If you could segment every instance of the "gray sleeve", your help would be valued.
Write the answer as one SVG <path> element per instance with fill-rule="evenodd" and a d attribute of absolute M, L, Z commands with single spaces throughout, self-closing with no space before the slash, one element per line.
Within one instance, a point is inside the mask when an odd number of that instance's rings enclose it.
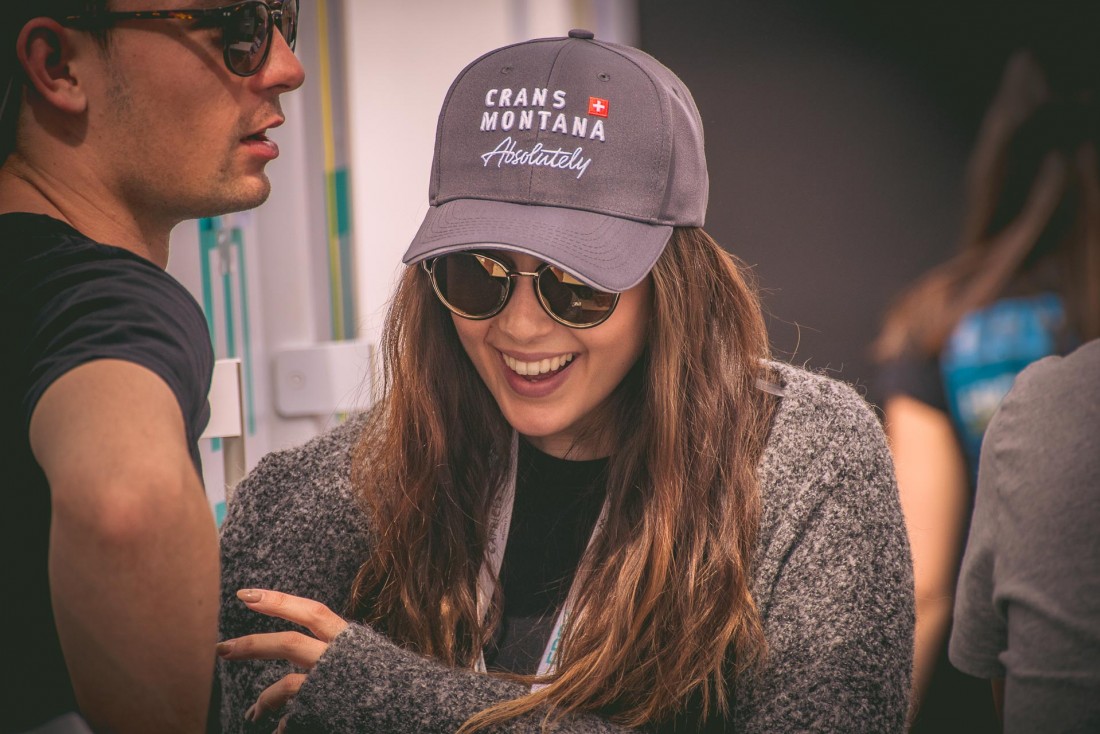
<path fill-rule="evenodd" d="M 748 681 L 748 720 L 739 721 L 738 732 L 903 732 L 909 701 L 915 611 L 911 559 L 889 451 L 880 424 L 863 402 L 849 388 L 826 385 L 826 391 L 840 392 L 813 406 L 791 435 L 780 437 L 780 476 L 769 475 L 769 481 L 796 489 L 775 512 L 781 517 L 764 556 L 778 559 L 760 594 L 768 645 L 766 666 Z"/>
<path fill-rule="evenodd" d="M 955 604 L 949 648 L 949 660 L 961 671 L 980 678 L 1003 678 L 1005 671 L 999 658 L 1007 646 L 1007 622 L 1003 608 L 994 603 L 994 568 L 1001 540 L 1006 539 L 999 525 L 1001 502 L 997 489 L 1001 482 L 1001 464 L 988 458 L 995 452 L 991 447 L 1000 440 L 997 420 L 994 416 L 984 436 L 977 490 L 968 538 L 956 588 Z"/>
<path fill-rule="evenodd" d="M 452 734 L 470 716 L 495 703 L 519 697 L 527 690 L 520 685 L 467 670 L 454 669 L 398 647 L 383 636 L 366 626 L 352 625 L 335 639 L 305 683 L 291 707 L 288 732 L 330 732 L 334 734 L 365 732 L 386 732 L 394 734 Z M 541 713 L 520 718 L 492 730 L 511 732 L 610 733 L 630 731 L 592 715 L 568 717 L 543 730 Z"/>
<path fill-rule="evenodd" d="M 320 601 L 336 612 L 345 613 L 353 580 L 369 549 L 369 525 L 350 491 L 348 451 L 355 437 L 352 428 L 341 428 L 298 449 L 269 455 L 238 487 L 222 530 L 222 596 L 220 640 L 264 632 L 300 629 L 288 622 L 249 611 L 234 595 L 240 588 L 267 588 Z M 521 686 L 471 671 L 455 670 L 401 648 L 368 627 L 353 624 L 333 641 L 287 710 L 291 732 L 385 732 L 389 734 L 454 732 L 471 714 L 525 693 Z M 233 734 L 274 731 L 280 716 L 269 716 L 253 725 L 243 715 L 264 689 L 296 669 L 286 661 L 219 662 L 222 731 Z M 628 732 L 595 716 L 566 717 L 548 732 Z M 537 713 L 496 731 L 539 732 L 542 716 Z"/>
<path fill-rule="evenodd" d="M 1080 732 L 1100 730 L 1100 531 L 1100 351 L 1100 341 L 1095 341 L 1067 357 L 1044 359 L 1022 372 L 991 423 L 983 445 L 975 519 L 960 578 L 950 656 L 958 667 L 981 676 L 1005 676 L 1005 732 L 1049 731 Z"/>

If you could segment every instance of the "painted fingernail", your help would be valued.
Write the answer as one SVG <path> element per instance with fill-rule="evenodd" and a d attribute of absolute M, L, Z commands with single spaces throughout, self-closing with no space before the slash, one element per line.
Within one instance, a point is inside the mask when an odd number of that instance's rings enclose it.
<path fill-rule="evenodd" d="M 225 641 L 219 642 L 216 646 L 216 653 L 220 656 L 225 656 L 231 653 L 234 646 L 234 643 L 231 641 Z"/>
<path fill-rule="evenodd" d="M 263 594 L 259 591 L 251 589 L 242 589 L 237 592 L 238 598 L 247 603 L 252 603 L 259 602 L 262 598 Z"/>

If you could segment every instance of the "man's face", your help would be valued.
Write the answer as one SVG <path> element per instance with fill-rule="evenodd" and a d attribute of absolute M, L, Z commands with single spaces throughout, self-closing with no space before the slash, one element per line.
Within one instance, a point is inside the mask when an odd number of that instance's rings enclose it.
<path fill-rule="evenodd" d="M 172 222 L 252 208 L 265 201 L 271 189 L 264 167 L 278 155 L 278 147 L 265 136 L 269 129 L 283 123 L 279 95 L 300 87 L 305 72 L 277 29 L 265 64 L 254 76 L 240 77 L 229 71 L 224 64 L 220 28 L 197 28 L 193 22 L 181 20 L 123 20 L 112 27 L 108 50 L 100 56 L 103 73 L 90 79 L 87 137 L 105 183 L 139 220 L 155 212 L 154 217 Z M 213 7 L 226 2 L 150 3 L 122 0 L 110 8 L 117 11 L 189 7 Z"/>

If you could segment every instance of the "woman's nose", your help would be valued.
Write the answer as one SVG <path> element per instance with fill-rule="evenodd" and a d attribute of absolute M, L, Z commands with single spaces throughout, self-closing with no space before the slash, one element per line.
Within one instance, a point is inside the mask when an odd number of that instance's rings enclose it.
<path fill-rule="evenodd" d="M 495 320 L 495 325 L 517 343 L 530 342 L 551 332 L 557 324 L 543 309 L 535 291 L 535 283 L 532 277 L 524 275 L 513 279 L 513 291 L 509 300 Z"/>

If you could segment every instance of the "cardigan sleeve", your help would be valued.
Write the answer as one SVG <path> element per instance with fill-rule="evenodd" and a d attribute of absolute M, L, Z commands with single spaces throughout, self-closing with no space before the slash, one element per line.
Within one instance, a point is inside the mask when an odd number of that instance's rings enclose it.
<path fill-rule="evenodd" d="M 322 602 L 338 614 L 346 613 L 352 584 L 360 564 L 369 551 L 370 528 L 349 487 L 349 451 L 357 434 L 354 426 L 344 426 L 297 449 L 270 454 L 237 488 L 222 530 L 222 575 L 221 640 L 265 632 L 301 629 L 289 622 L 249 611 L 234 595 L 240 588 L 268 588 Z M 526 693 L 521 685 L 473 671 L 454 669 L 404 649 L 367 626 L 354 623 L 334 639 L 285 711 L 252 724 L 243 715 L 263 690 L 289 673 L 301 672 L 286 660 L 219 662 L 222 731 L 233 734 L 273 731 L 281 714 L 287 714 L 289 732 L 370 732 L 409 733 L 454 732 L 471 714 Z M 544 730 L 563 733 L 629 731 L 591 714 L 564 718 Z M 540 732 L 544 712 L 515 720 L 495 731 Z"/>
<path fill-rule="evenodd" d="M 904 732 L 909 699 L 915 612 L 910 554 L 889 452 L 880 424 L 863 401 L 849 387 L 830 380 L 813 385 L 816 394 L 792 410 L 775 441 L 773 455 L 782 457 L 764 471 L 764 479 L 773 495 L 772 521 L 760 553 L 756 592 L 768 643 L 766 663 L 738 688 L 739 732 Z"/>
<path fill-rule="evenodd" d="M 469 670 L 452 668 L 401 648 L 367 626 L 352 624 L 334 640 L 306 681 L 290 708 L 288 733 L 325 732 L 353 734 L 359 732 L 425 733 L 452 734 L 472 715 L 495 703 L 519 697 L 527 690 L 520 685 Z M 571 716 L 542 728 L 545 712 L 528 715 L 494 728 L 493 732 L 557 732 L 563 734 L 589 732 L 609 734 L 629 731 L 594 715 Z"/>

